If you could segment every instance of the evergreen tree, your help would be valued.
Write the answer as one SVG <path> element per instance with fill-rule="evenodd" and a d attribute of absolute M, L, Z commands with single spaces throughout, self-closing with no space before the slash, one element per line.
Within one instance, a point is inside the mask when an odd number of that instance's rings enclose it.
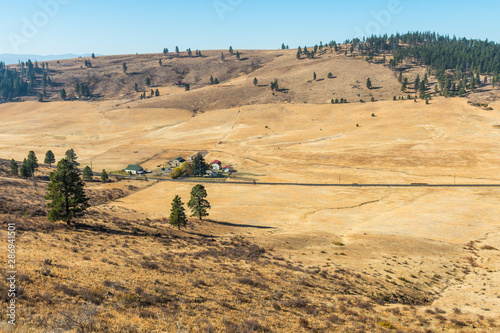
<path fill-rule="evenodd" d="M 301 59 L 301 52 L 302 51 L 298 50 L 296 56 L 297 59 Z"/>
<path fill-rule="evenodd" d="M 138 85 L 136 82 L 134 85 L 134 89 L 137 93 L 139 89 L 138 86 Z"/>
<path fill-rule="evenodd" d="M 258 79 L 255 77 L 253 81 L 254 86 L 257 86 L 258 84 Z"/>
<path fill-rule="evenodd" d="M 333 78 L 333 74 L 330 72 L 329 72 L 327 77 L 329 78 L 327 79 L 332 79 Z"/>
<path fill-rule="evenodd" d="M 233 55 L 233 49 L 231 45 L 229 48 L 229 51 L 230 55 Z"/>
<path fill-rule="evenodd" d="M 146 77 L 145 82 L 146 85 L 149 86 L 151 85 L 151 81 L 149 77 Z"/>
<path fill-rule="evenodd" d="M 179 48 L 177 45 L 175 49 L 176 55 L 178 58 L 179 56 Z"/>
<path fill-rule="evenodd" d="M 19 172 L 19 167 L 17 163 L 13 158 L 10 163 L 10 172 L 12 176 L 18 176 Z"/>
<path fill-rule="evenodd" d="M 191 196 L 190 200 L 187 205 L 191 209 L 192 215 L 190 216 L 195 216 L 202 220 L 202 217 L 209 215 L 207 210 L 211 208 L 210 204 L 205 198 L 207 197 L 207 193 L 203 185 L 197 184 L 192 188 L 191 192 Z"/>
<path fill-rule="evenodd" d="M 168 48 L 164 48 L 163 50 L 163 54 L 166 56 L 168 53 Z"/>
<path fill-rule="evenodd" d="M 218 79 L 219 78 L 215 78 L 214 80 L 214 84 L 217 85 L 220 83 Z"/>
<path fill-rule="evenodd" d="M 162 59 L 159 59 L 159 65 L 161 68 L 162 64 Z"/>
<path fill-rule="evenodd" d="M 179 231 L 181 227 L 186 227 L 187 223 L 187 219 L 184 210 L 183 204 L 180 197 L 176 195 L 171 204 L 172 206 L 170 216 L 170 224 L 177 227 L 178 227 Z"/>
<path fill-rule="evenodd" d="M 43 94 L 39 93 L 37 98 L 38 102 L 43 102 Z"/>
<path fill-rule="evenodd" d="M 60 93 L 60 96 L 62 100 L 66 100 L 67 96 L 65 89 L 62 89 Z"/>
<path fill-rule="evenodd" d="M 89 181 L 91 181 L 93 176 L 93 173 L 89 166 L 86 166 L 83 170 L 82 175 L 83 179 Z"/>
<path fill-rule="evenodd" d="M 103 182 L 107 182 L 109 178 L 107 173 L 105 169 L 103 169 L 101 173 L 101 181 Z"/>
<path fill-rule="evenodd" d="M 78 158 L 76 154 L 72 148 L 70 149 L 68 149 L 65 153 L 65 159 L 69 161 L 69 162 L 75 170 L 80 164 L 76 161 Z"/>
<path fill-rule="evenodd" d="M 190 89 L 190 84 L 189 83 L 185 83 L 184 85 L 185 89 L 185 91 L 189 91 Z"/>
<path fill-rule="evenodd" d="M 75 84 L 75 95 L 79 97 L 81 96 L 80 85 L 77 81 Z"/>
<path fill-rule="evenodd" d="M 315 81 L 317 79 L 317 75 L 315 71 L 313 74 L 313 80 Z"/>
<path fill-rule="evenodd" d="M 406 89 L 408 84 L 408 78 L 406 77 L 404 77 L 402 84 L 402 86 L 401 91 L 405 92 Z"/>
<path fill-rule="evenodd" d="M 236 57 L 239 61 L 240 57 L 240 54 L 238 50 L 236 53 Z"/>
<path fill-rule="evenodd" d="M 38 161 L 35 153 L 33 152 L 35 151 L 30 151 L 28 155 L 27 160 L 30 176 L 34 176 L 36 170 L 37 171 L 39 166 L 38 164 Z"/>
<path fill-rule="evenodd" d="M 124 75 L 125 74 L 127 74 L 127 66 L 125 62 L 123 62 L 122 67 Z"/>
<path fill-rule="evenodd" d="M 93 52 L 91 56 L 93 60 L 94 58 L 95 60 L 95 54 Z"/>
<path fill-rule="evenodd" d="M 205 161 L 202 155 L 201 154 L 197 154 L 193 159 L 192 167 L 191 172 L 193 176 L 202 176 L 206 173 L 205 172 L 207 169 Z"/>
<path fill-rule="evenodd" d="M 29 163 L 28 162 L 26 158 L 25 158 L 22 163 L 20 169 L 20 176 L 24 178 L 27 178 L 31 176 L 30 171 Z"/>
<path fill-rule="evenodd" d="M 372 89 L 372 84 L 370 78 L 367 78 L 366 85 L 366 86 L 368 89 Z"/>
<path fill-rule="evenodd" d="M 159 89 L 156 89 L 155 91 L 155 95 L 156 97 L 160 96 L 160 94 Z"/>
<path fill-rule="evenodd" d="M 55 157 L 52 151 L 50 150 L 48 150 L 45 155 L 44 164 L 49 164 L 50 167 L 52 163 L 55 163 Z"/>
<path fill-rule="evenodd" d="M 210 77 L 210 85 L 213 85 L 214 83 L 214 79 L 212 75 Z"/>
<path fill-rule="evenodd" d="M 51 201 L 47 205 L 50 210 L 47 216 L 49 220 L 54 222 L 58 220 L 62 220 L 69 224 L 75 218 L 83 215 L 83 212 L 89 207 L 88 200 L 84 191 L 84 184 L 81 180 L 78 172 L 73 165 L 68 159 L 63 159 L 58 162 L 56 170 L 50 173 L 50 182 L 48 186 L 48 193 L 45 197 L 46 201 Z"/>
<path fill-rule="evenodd" d="M 221 51 L 221 56 L 220 57 L 221 61 L 224 61 L 225 59 L 224 55 Z"/>
<path fill-rule="evenodd" d="M 188 57 L 192 57 L 192 52 L 190 48 L 188 50 L 187 48 L 188 56 Z"/>

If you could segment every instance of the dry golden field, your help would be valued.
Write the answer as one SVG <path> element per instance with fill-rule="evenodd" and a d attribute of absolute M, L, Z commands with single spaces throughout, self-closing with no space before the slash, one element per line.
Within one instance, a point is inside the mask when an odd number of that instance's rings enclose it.
<path fill-rule="evenodd" d="M 500 187 L 329 187 L 292 185 L 296 183 L 331 184 L 500 184 L 500 103 L 488 85 L 468 98 L 434 97 L 430 102 L 392 99 L 401 86 L 387 67 L 328 52 L 313 60 L 296 60 L 292 51 L 242 51 L 242 60 L 218 60 L 221 51 L 206 52 L 207 59 L 166 58 L 160 68 L 157 55 L 100 57 L 93 61 L 94 69 L 80 69 L 81 58 L 51 64 L 55 80 L 70 87 L 72 78 L 95 71 L 95 93 L 105 97 L 96 100 L 7 103 L 0 105 L 0 158 L 21 160 L 33 149 L 42 163 L 45 152 L 50 148 L 59 160 L 69 148 L 75 149 L 82 167 L 92 164 L 94 171 L 117 171 L 133 163 L 151 169 L 179 156 L 186 158 L 199 151 L 208 151 L 205 161 L 218 159 L 238 170 L 229 180 L 255 180 L 255 184 L 205 183 L 212 209 L 208 220 L 191 219 L 187 229 L 179 231 L 168 226 L 170 203 L 177 194 L 187 203 L 193 183 L 129 180 L 86 183 L 92 206 L 74 226 L 47 222 L 45 202 L 48 168 L 40 170 L 36 189 L 31 181 L 9 176 L 7 162 L 0 165 L 0 213 L 2 225 L 16 220 L 20 285 L 18 332 L 41 332 L 62 330 L 112 332 L 370 332 L 393 330 L 403 332 L 495 332 L 500 324 Z M 143 80 L 150 75 L 162 96 L 140 101 L 133 89 L 133 80 Z M 287 92 L 272 93 L 266 85 L 276 77 Z M 177 79 L 193 83 L 190 92 L 172 85 Z M 222 85 L 207 85 L 210 74 L 221 78 Z M 468 100 L 487 102 L 492 110 L 474 106 Z M 348 98 L 349 104 L 330 104 L 330 98 Z M 371 77 L 376 89 L 365 89 L 366 77 Z M 130 72 L 126 77 L 120 70 L 125 60 Z M 425 69 L 413 68 L 407 74 L 425 73 Z M 263 182 L 293 183 L 288 185 L 267 185 Z M 262 86 L 253 86 L 254 76 Z M 312 81 L 313 71 L 320 80 Z M 6 301 L 4 284 L 1 296 Z"/>

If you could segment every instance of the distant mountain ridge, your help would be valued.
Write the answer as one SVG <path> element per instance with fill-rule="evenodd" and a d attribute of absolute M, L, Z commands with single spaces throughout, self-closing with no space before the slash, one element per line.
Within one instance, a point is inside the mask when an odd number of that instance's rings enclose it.
<path fill-rule="evenodd" d="M 44 56 L 40 55 L 24 54 L 0 54 L 0 61 L 1 61 L 8 65 L 11 64 L 16 64 L 20 61 L 26 62 L 29 59 L 34 62 L 35 60 L 40 62 L 43 61 L 59 60 L 75 58 L 80 57 L 88 57 L 92 54 L 72 54 L 52 55 L 48 55 Z M 101 56 L 99 55 L 96 54 L 96 56 Z"/>

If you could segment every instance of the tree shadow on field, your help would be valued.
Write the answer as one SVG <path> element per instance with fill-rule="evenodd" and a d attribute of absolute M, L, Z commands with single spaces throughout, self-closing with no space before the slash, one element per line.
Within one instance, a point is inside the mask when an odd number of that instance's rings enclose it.
<path fill-rule="evenodd" d="M 264 226 L 255 225 L 243 224 L 238 224 L 227 222 L 218 221 L 208 220 L 204 220 L 202 221 L 220 225 L 232 227 L 245 228 L 267 229 L 275 229 L 274 227 Z"/>

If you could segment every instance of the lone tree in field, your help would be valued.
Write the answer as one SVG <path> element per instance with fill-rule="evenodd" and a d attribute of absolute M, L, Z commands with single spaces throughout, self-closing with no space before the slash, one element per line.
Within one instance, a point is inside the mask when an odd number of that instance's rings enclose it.
<path fill-rule="evenodd" d="M 175 49 L 176 55 L 178 58 L 179 56 L 179 48 L 177 45 Z"/>
<path fill-rule="evenodd" d="M 46 201 L 51 201 L 47 204 L 49 211 L 47 219 L 54 222 L 60 220 L 64 221 L 69 224 L 75 218 L 83 215 L 83 212 L 89 207 L 88 200 L 84 191 L 84 184 L 81 180 L 78 172 L 67 159 L 63 159 L 58 162 L 56 170 L 50 173 L 50 182 L 48 186 L 48 193 L 45 197 Z"/>
<path fill-rule="evenodd" d="M 225 59 L 224 55 L 221 51 L 221 56 L 220 57 L 221 61 L 224 61 Z"/>
<path fill-rule="evenodd" d="M 201 221 L 203 216 L 209 216 L 207 210 L 211 208 L 210 204 L 205 198 L 207 197 L 207 193 L 203 185 L 197 184 L 192 188 L 191 192 L 191 196 L 190 200 L 187 205 L 192 210 L 192 216 L 197 216 Z"/>
<path fill-rule="evenodd" d="M 253 81 L 254 86 L 257 86 L 258 84 L 258 79 L 255 77 Z"/>
<path fill-rule="evenodd" d="M 149 86 L 151 85 L 151 81 L 149 77 L 146 77 L 145 82 L 146 85 Z"/>
<path fill-rule="evenodd" d="M 76 160 L 78 159 L 77 155 L 76 154 L 72 148 L 70 149 L 68 149 L 65 154 L 65 159 L 69 161 L 75 169 L 80 165 Z"/>
<path fill-rule="evenodd" d="M 19 172 L 19 167 L 17 163 L 13 158 L 10 162 L 10 172 L 12 176 L 18 176 Z"/>
<path fill-rule="evenodd" d="M 317 79 L 317 75 L 315 71 L 313 74 L 313 80 L 315 81 Z"/>
<path fill-rule="evenodd" d="M 372 89 L 372 84 L 370 78 L 367 78 L 366 85 L 366 86 L 368 89 Z"/>
<path fill-rule="evenodd" d="M 233 54 L 233 49 L 231 45 L 229 48 L 229 52 L 232 56 Z"/>
<path fill-rule="evenodd" d="M 105 169 L 103 169 L 101 173 L 101 181 L 103 182 L 107 182 L 108 178 L 109 178 L 107 173 Z"/>
<path fill-rule="evenodd" d="M 91 181 L 93 176 L 93 173 L 89 166 L 86 166 L 83 170 L 82 175 L 83 179 L 87 181 Z"/>
<path fill-rule="evenodd" d="M 50 150 L 48 150 L 45 155 L 44 164 L 49 164 L 50 167 L 52 163 L 55 163 L 55 157 L 52 151 Z"/>
<path fill-rule="evenodd" d="M 127 66 L 125 62 L 123 62 L 122 67 L 124 75 L 125 74 L 127 74 Z"/>
<path fill-rule="evenodd" d="M 327 77 L 329 78 L 327 79 L 332 79 L 333 78 L 333 74 L 330 72 L 329 72 Z"/>
<path fill-rule="evenodd" d="M 176 195 L 171 204 L 172 205 L 170 217 L 170 224 L 174 226 L 178 226 L 179 231 L 181 227 L 186 227 L 187 223 L 187 219 L 184 210 L 183 204 L 180 197 Z"/>

